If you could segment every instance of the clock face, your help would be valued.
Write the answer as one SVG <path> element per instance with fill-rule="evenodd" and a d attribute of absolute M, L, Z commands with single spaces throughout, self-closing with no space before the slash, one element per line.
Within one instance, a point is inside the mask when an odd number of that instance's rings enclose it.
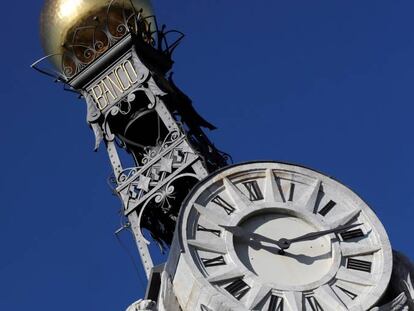
<path fill-rule="evenodd" d="M 184 203 L 179 222 L 180 238 L 186 260 L 196 278 L 206 286 L 237 305 L 239 310 L 367 310 L 379 300 L 388 285 L 392 268 L 392 257 L 390 244 L 383 226 L 369 207 L 353 192 L 335 180 L 309 169 L 293 165 L 271 162 L 257 162 L 234 166 L 220 171 L 198 184 Z"/>

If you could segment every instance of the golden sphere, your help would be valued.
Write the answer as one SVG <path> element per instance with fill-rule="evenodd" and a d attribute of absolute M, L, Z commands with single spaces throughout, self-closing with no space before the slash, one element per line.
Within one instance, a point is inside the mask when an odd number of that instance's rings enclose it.
<path fill-rule="evenodd" d="M 117 21 L 123 17 L 121 10 L 129 10 L 129 12 L 143 10 L 141 15 L 146 16 L 153 15 L 153 11 L 149 0 L 55 0 L 46 0 L 41 13 L 40 30 L 42 45 L 46 55 L 57 54 L 63 54 L 66 48 L 73 40 L 74 32 L 81 27 L 111 27 L 111 22 L 113 27 L 117 27 Z M 112 8 L 118 9 L 118 12 L 111 16 L 111 20 L 108 23 L 108 8 L 110 4 Z"/>

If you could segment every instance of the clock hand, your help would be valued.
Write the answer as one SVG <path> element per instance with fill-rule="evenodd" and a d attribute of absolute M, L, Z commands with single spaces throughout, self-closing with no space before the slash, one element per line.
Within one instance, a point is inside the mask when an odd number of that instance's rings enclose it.
<path fill-rule="evenodd" d="M 249 240 L 253 240 L 253 241 L 258 243 L 262 242 L 266 242 L 278 245 L 278 241 L 264 236 L 256 233 L 249 232 L 238 226 L 231 226 L 219 225 L 219 227 L 220 227 L 231 233 L 235 236 Z"/>
<path fill-rule="evenodd" d="M 333 229 L 331 229 L 319 231 L 308 233 L 298 237 L 290 239 L 283 238 L 278 240 L 276 244 L 282 249 L 284 250 L 289 248 L 291 244 L 296 242 L 303 241 L 313 240 L 325 235 L 332 233 L 338 233 L 348 229 L 363 225 L 360 223 L 356 224 L 346 225 L 339 226 Z"/>

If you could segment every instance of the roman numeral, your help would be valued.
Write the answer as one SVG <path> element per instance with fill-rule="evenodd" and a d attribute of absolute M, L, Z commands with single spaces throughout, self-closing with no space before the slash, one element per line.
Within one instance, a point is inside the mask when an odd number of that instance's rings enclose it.
<path fill-rule="evenodd" d="M 242 280 L 244 279 L 237 279 L 225 287 L 224 289 L 227 291 L 234 297 L 238 300 L 240 300 L 250 289 L 250 287 Z"/>
<path fill-rule="evenodd" d="M 353 300 L 357 297 L 357 295 L 350 291 L 344 288 L 337 285 L 334 285 L 349 297 Z"/>
<path fill-rule="evenodd" d="M 350 269 L 362 271 L 367 272 L 371 272 L 371 269 L 372 263 L 368 261 L 361 260 L 350 258 L 349 258 L 347 262 L 347 268 Z"/>
<path fill-rule="evenodd" d="M 324 311 L 320 304 L 318 303 L 317 299 L 313 296 L 308 296 L 310 297 L 306 297 L 306 299 L 310 306 L 312 311 Z"/>
<path fill-rule="evenodd" d="M 203 304 L 200 305 L 200 310 L 203 311 L 212 311 L 212 310 Z"/>
<path fill-rule="evenodd" d="M 211 258 L 212 259 L 201 258 L 202 261 L 205 267 L 211 267 L 215 266 L 224 265 L 226 264 L 223 256 L 217 256 L 219 257 Z"/>
<path fill-rule="evenodd" d="M 271 295 L 268 311 L 283 311 L 284 309 L 283 302 L 283 298 L 275 295 Z"/>
<path fill-rule="evenodd" d="M 243 184 L 247 190 L 249 194 L 249 198 L 251 201 L 255 201 L 262 200 L 264 197 L 256 180 L 252 181 L 244 182 Z"/>
<path fill-rule="evenodd" d="M 224 209 L 228 215 L 232 214 L 235 210 L 235 208 L 222 198 L 219 195 L 212 199 L 212 202 L 216 204 Z"/>
<path fill-rule="evenodd" d="M 288 201 L 293 201 L 295 188 L 295 184 L 293 183 L 291 183 L 290 186 Z"/>
<path fill-rule="evenodd" d="M 332 209 L 336 204 L 337 203 L 331 200 L 318 212 L 318 213 L 323 216 L 326 216 Z"/>
<path fill-rule="evenodd" d="M 213 234 L 217 236 L 218 237 L 220 237 L 221 233 L 221 231 L 219 230 L 217 230 L 206 228 L 200 225 L 197 225 L 197 231 L 199 231 L 208 232 Z"/>
<path fill-rule="evenodd" d="M 353 239 L 360 237 L 364 237 L 364 234 L 362 230 L 358 228 L 359 229 L 356 229 L 340 233 L 341 238 L 345 241 Z"/>

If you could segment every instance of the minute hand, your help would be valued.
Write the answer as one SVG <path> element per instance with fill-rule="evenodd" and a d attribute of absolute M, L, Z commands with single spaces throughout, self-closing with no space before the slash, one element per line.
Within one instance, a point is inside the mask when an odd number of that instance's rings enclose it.
<path fill-rule="evenodd" d="M 284 249 L 288 249 L 292 243 L 303 241 L 313 240 L 325 235 L 332 233 L 336 233 L 352 228 L 362 225 L 358 223 L 358 224 L 347 225 L 343 225 L 335 228 L 326 230 L 313 232 L 305 234 L 296 238 L 288 239 L 283 238 L 279 240 L 277 244 L 280 248 Z"/>

